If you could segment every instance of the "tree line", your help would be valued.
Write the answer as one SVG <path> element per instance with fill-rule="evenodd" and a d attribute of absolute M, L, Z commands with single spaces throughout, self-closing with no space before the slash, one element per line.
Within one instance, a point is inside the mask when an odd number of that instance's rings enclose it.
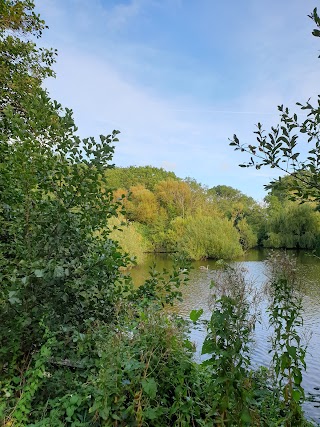
<path fill-rule="evenodd" d="M 257 247 L 316 250 L 320 242 L 320 218 L 317 201 L 309 199 L 307 203 L 302 204 L 295 200 L 289 186 L 292 180 L 289 176 L 282 179 L 281 185 L 270 189 L 262 204 L 257 202 L 240 191 L 229 186 L 219 185 L 209 188 L 190 178 L 184 179 L 179 178 L 172 172 L 150 166 L 132 167 L 116 167 L 105 172 L 106 179 L 113 192 L 114 201 L 120 203 L 124 209 L 123 222 L 123 233 L 117 236 L 120 246 L 128 247 L 128 242 L 137 239 L 137 245 L 131 244 L 132 254 L 136 254 L 139 260 L 143 259 L 141 252 L 184 252 L 190 259 L 234 259 L 249 249 Z"/>

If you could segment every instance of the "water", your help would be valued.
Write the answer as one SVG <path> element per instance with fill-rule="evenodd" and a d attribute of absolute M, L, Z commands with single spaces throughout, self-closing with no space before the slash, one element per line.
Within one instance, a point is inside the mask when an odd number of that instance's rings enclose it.
<path fill-rule="evenodd" d="M 305 253 L 296 253 L 298 265 L 298 274 L 301 280 L 303 292 L 303 313 L 304 325 L 301 335 L 308 344 L 308 349 L 306 359 L 307 369 L 303 377 L 303 386 L 308 400 L 303 407 L 308 418 L 320 423 L 320 259 Z M 248 279 L 253 282 L 256 289 L 260 292 L 262 297 L 260 305 L 261 313 L 260 321 L 256 326 L 252 356 L 252 366 L 270 366 L 271 356 L 268 352 L 270 348 L 269 338 L 271 333 L 266 312 L 267 301 L 262 289 L 266 281 L 265 270 L 266 272 L 265 261 L 268 251 L 254 250 L 247 253 L 245 257 L 232 264 L 239 264 L 247 269 Z M 191 310 L 203 308 L 204 312 L 203 318 L 207 320 L 210 316 L 210 296 L 212 292 L 210 284 L 216 274 L 217 266 L 215 261 L 193 262 L 193 269 L 190 274 L 190 281 L 188 286 L 183 288 L 183 302 L 178 302 L 172 310 L 187 319 Z M 163 268 L 170 269 L 172 262 L 168 256 L 148 256 L 144 265 L 132 270 L 131 274 L 136 285 L 141 284 L 148 276 L 148 271 L 151 264 L 156 261 L 157 270 L 161 271 Z M 201 360 L 200 350 L 206 333 L 204 327 L 199 327 L 191 331 L 190 337 L 197 347 L 196 359 Z M 208 266 L 208 270 L 198 268 L 201 266 Z"/>

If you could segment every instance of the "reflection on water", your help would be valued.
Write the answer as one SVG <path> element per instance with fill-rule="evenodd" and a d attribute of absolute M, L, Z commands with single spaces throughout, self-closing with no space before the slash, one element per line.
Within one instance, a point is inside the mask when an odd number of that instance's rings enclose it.
<path fill-rule="evenodd" d="M 298 273 L 301 280 L 303 296 L 303 309 L 304 327 L 300 334 L 308 341 L 308 350 L 306 358 L 307 371 L 304 375 L 303 384 L 306 394 L 311 401 L 305 402 L 304 409 L 308 417 L 320 423 L 320 312 L 320 260 L 308 254 L 300 252 L 295 254 L 298 260 Z M 190 274 L 190 281 L 188 286 L 183 288 L 183 300 L 170 309 L 184 317 L 188 318 L 191 310 L 203 308 L 204 312 L 203 318 L 209 319 L 210 315 L 210 296 L 212 292 L 210 286 L 218 267 L 216 262 L 210 260 L 203 262 L 193 262 L 193 269 Z M 252 355 L 252 362 L 254 366 L 264 365 L 268 366 L 272 357 L 268 352 L 270 348 L 269 337 L 271 332 L 268 325 L 268 317 L 266 313 L 267 301 L 263 295 L 260 306 L 261 314 L 260 322 L 256 324 L 255 337 Z M 257 289 L 263 293 L 263 287 L 266 280 L 264 261 L 269 251 L 264 250 L 254 250 L 249 252 L 241 259 L 237 260 L 234 264 L 240 264 L 248 270 L 248 278 L 254 282 Z M 141 285 L 148 276 L 149 267 L 155 262 L 158 270 L 170 269 L 172 262 L 169 256 L 161 255 L 154 256 L 150 255 L 146 261 L 145 265 L 137 267 L 130 272 L 136 286 Z M 201 359 L 200 352 L 205 335 L 205 328 L 200 326 L 190 332 L 191 339 L 197 346 L 196 358 Z M 208 269 L 200 269 L 200 266 L 208 267 Z"/>

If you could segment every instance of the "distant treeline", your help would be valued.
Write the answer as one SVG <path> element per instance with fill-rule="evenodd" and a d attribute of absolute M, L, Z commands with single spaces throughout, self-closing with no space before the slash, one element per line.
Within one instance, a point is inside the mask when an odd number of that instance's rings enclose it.
<path fill-rule="evenodd" d="M 120 215 L 118 223 L 125 223 L 122 233 L 114 232 L 113 236 L 126 251 L 137 256 L 139 262 L 143 252 L 183 252 L 193 259 L 214 258 L 234 259 L 248 249 L 255 247 L 302 249 L 316 249 L 320 240 L 320 217 L 316 204 L 311 201 L 303 204 L 291 200 L 291 194 L 286 188 L 287 178 L 282 181 L 282 187 L 273 190 L 267 195 L 263 204 L 259 204 L 252 198 L 229 186 L 220 185 L 209 188 L 202 185 L 192 178 L 180 179 L 172 172 L 168 172 L 163 169 L 149 166 L 139 167 L 130 166 L 125 168 L 117 167 L 106 171 L 108 186 L 114 189 L 114 199 L 123 203 L 124 215 Z"/>

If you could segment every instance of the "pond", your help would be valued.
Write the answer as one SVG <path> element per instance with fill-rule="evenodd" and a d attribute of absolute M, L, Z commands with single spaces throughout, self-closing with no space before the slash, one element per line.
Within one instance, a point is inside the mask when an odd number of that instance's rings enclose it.
<path fill-rule="evenodd" d="M 304 326 L 300 336 L 309 344 L 306 358 L 307 369 L 303 377 L 303 386 L 308 400 L 303 407 L 308 418 L 320 423 L 320 259 L 304 252 L 292 253 L 297 257 L 298 273 L 302 286 L 303 298 L 302 296 Z M 261 317 L 256 327 L 252 352 L 252 366 L 269 366 L 271 359 L 269 352 L 270 346 L 269 338 L 271 333 L 266 312 L 267 300 L 262 289 L 266 281 L 265 270 L 266 272 L 265 260 L 268 254 L 267 250 L 251 250 L 244 257 L 231 264 L 246 268 L 249 280 L 253 282 L 255 287 L 261 292 L 262 297 L 260 305 Z M 204 262 L 194 262 L 190 275 L 190 281 L 188 286 L 182 288 L 183 302 L 178 302 L 172 310 L 187 319 L 191 310 L 203 308 L 204 312 L 203 319 L 210 319 L 210 296 L 212 292 L 210 284 L 218 267 L 215 261 L 209 260 Z M 155 262 L 159 272 L 164 268 L 170 269 L 172 262 L 170 257 L 162 255 L 149 255 L 144 264 L 130 271 L 134 282 L 138 286 L 147 278 L 150 266 Z M 201 360 L 201 347 L 206 333 L 204 327 L 197 327 L 190 332 L 191 339 L 197 346 L 196 359 Z M 208 269 L 198 268 L 201 266 L 209 267 Z"/>

